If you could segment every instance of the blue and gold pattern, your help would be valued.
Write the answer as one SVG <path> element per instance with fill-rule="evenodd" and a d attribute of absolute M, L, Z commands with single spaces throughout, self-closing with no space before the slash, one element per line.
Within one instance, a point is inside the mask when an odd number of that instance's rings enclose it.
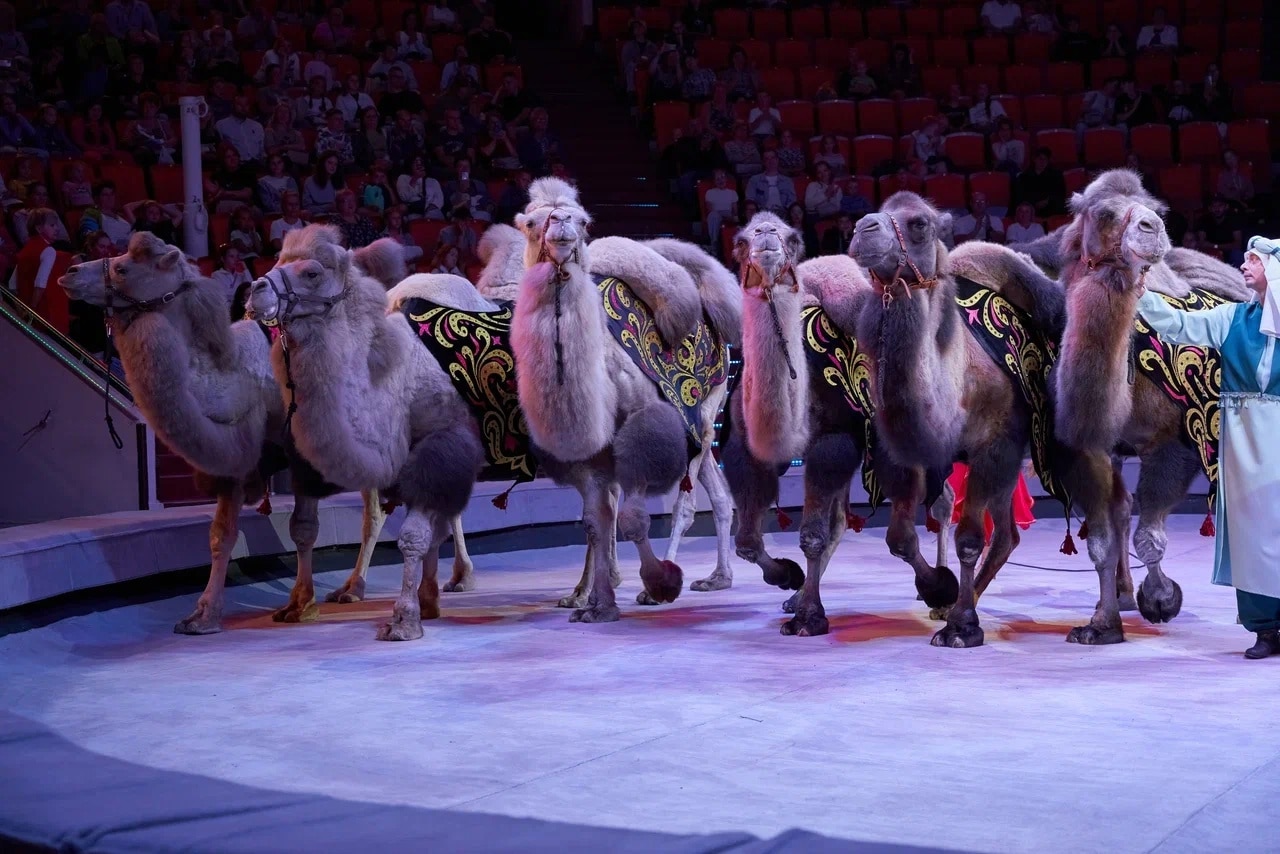
<path fill-rule="evenodd" d="M 621 280 L 611 277 L 592 276 L 599 290 L 610 332 L 640 370 L 657 385 L 666 400 L 672 404 L 682 416 L 694 447 L 701 448 L 703 432 L 699 408 L 713 388 L 725 382 L 727 369 L 725 346 L 705 318 L 690 335 L 672 348 L 663 340 L 648 306 Z"/>
<path fill-rule="evenodd" d="M 515 479 L 522 482 L 533 479 L 538 464 L 531 452 L 528 428 L 519 405 L 514 358 L 510 342 L 512 307 L 509 302 L 493 313 L 474 313 L 439 305 L 423 299 L 410 299 L 402 308 L 416 334 L 443 368 L 477 419 L 489 469 L 484 479 Z"/>

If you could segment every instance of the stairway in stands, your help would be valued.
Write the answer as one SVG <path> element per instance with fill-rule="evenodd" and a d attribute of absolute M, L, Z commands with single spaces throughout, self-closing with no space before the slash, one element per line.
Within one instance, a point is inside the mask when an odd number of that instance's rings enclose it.
<path fill-rule="evenodd" d="M 659 179 L 647 138 L 636 128 L 627 103 L 617 90 L 613 70 L 603 65 L 588 47 L 547 41 L 520 42 L 520 57 L 526 84 L 549 110 L 552 130 L 560 136 L 566 152 L 566 165 L 580 188 L 582 200 L 594 219 L 593 236 L 616 235 L 642 239 L 669 235 L 691 240 L 691 228 Z"/>

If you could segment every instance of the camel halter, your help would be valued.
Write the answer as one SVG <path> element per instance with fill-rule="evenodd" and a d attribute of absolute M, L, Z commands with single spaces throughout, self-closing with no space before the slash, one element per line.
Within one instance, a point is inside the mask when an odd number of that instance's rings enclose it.
<path fill-rule="evenodd" d="M 546 236 L 553 214 L 561 209 L 555 206 L 548 214 L 541 228 L 539 238 L 540 251 L 536 263 L 550 263 L 555 271 L 553 278 L 554 288 L 554 303 L 555 321 L 554 348 L 556 361 L 557 385 L 564 385 L 564 370 L 563 349 L 561 337 L 562 291 L 564 283 L 570 278 L 565 269 L 566 265 L 579 263 L 579 250 L 576 244 L 569 257 L 562 262 L 554 259 L 546 247 Z"/>
<path fill-rule="evenodd" d="M 797 379 L 798 375 L 791 358 L 776 305 L 773 299 L 773 289 L 790 277 L 790 293 L 798 293 L 800 288 L 798 278 L 793 264 L 789 256 L 787 262 L 774 280 L 774 285 L 765 285 L 761 274 L 761 281 L 756 290 L 759 298 L 768 305 L 774 333 L 784 357 L 791 380 Z M 740 286 L 745 293 L 749 293 L 751 288 L 747 281 L 755 265 L 744 262 L 741 266 L 740 279 Z"/>
<path fill-rule="evenodd" d="M 1093 271 L 1100 266 L 1110 266 L 1118 270 L 1128 266 L 1124 259 L 1123 240 L 1137 204 L 1129 207 L 1114 238 L 1109 245 L 1104 246 L 1104 253 L 1094 258 L 1089 257 L 1087 243 L 1083 234 L 1081 241 L 1081 258 L 1088 270 Z M 1146 275 L 1151 269 L 1151 264 L 1144 264 L 1140 269 L 1137 281 L 1139 286 L 1144 285 Z"/>
<path fill-rule="evenodd" d="M 928 290 L 934 287 L 938 281 L 937 275 L 926 279 L 910 256 L 906 244 L 906 240 L 897 220 L 892 214 L 886 214 L 892 226 L 900 249 L 899 264 L 888 281 L 883 280 L 874 270 L 868 270 L 873 290 L 881 296 L 885 308 L 889 307 L 896 298 L 891 290 L 894 286 L 901 285 L 903 293 L 908 300 L 912 299 L 910 290 Z M 904 266 L 909 268 L 914 278 L 914 282 L 908 282 L 901 276 Z"/>

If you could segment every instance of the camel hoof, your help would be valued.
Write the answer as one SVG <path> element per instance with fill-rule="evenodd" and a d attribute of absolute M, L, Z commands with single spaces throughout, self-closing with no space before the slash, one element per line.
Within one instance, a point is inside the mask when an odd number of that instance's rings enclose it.
<path fill-rule="evenodd" d="M 933 646 L 957 649 L 972 648 L 984 645 L 984 632 L 978 622 L 976 613 L 971 610 L 956 616 L 956 621 L 950 622 L 935 634 L 931 640 Z"/>
<path fill-rule="evenodd" d="M 191 615 L 174 625 L 174 633 L 186 635 L 207 635 L 221 632 L 220 617 L 220 612 L 212 612 L 198 606 Z"/>
<path fill-rule="evenodd" d="M 423 630 L 419 619 L 405 618 L 396 615 L 391 622 L 381 625 L 377 632 L 376 639 L 380 641 L 404 641 L 420 639 L 423 635 Z"/>
<path fill-rule="evenodd" d="M 946 621 L 949 615 L 950 610 L 950 606 L 940 607 L 931 608 L 929 612 L 929 619 L 933 621 Z"/>
<path fill-rule="evenodd" d="M 795 613 L 800 594 L 799 592 L 796 592 L 782 603 L 781 609 L 784 613 L 793 614 Z"/>
<path fill-rule="evenodd" d="M 1066 642 L 1087 645 L 1105 645 L 1121 643 L 1125 640 L 1122 627 L 1118 626 L 1101 628 L 1089 624 L 1071 629 L 1066 638 Z"/>
<path fill-rule="evenodd" d="M 735 545 L 735 552 L 736 556 L 743 560 L 753 564 L 757 563 L 760 552 L 758 548 L 742 545 Z"/>
<path fill-rule="evenodd" d="M 442 587 L 443 592 L 451 593 L 456 592 L 467 592 L 475 589 L 475 584 L 474 575 L 469 572 L 457 579 L 452 579 Z"/>
<path fill-rule="evenodd" d="M 301 606 L 292 602 L 282 608 L 272 612 L 272 621 L 280 623 L 298 623 L 315 621 L 318 617 L 319 610 L 316 602 L 313 598 L 309 603 Z"/>
<path fill-rule="evenodd" d="M 1122 612 L 1130 612 L 1137 611 L 1138 607 L 1133 593 L 1123 593 L 1118 595 L 1118 610 Z"/>
<path fill-rule="evenodd" d="M 784 558 L 774 559 L 772 566 L 762 567 L 764 583 L 786 590 L 799 590 L 804 584 L 805 575 L 799 564 L 792 560 Z"/>
<path fill-rule="evenodd" d="M 1170 579 L 1170 589 L 1161 589 L 1159 585 L 1151 582 L 1149 575 L 1138 588 L 1137 595 L 1137 608 L 1147 621 L 1154 624 L 1169 622 L 1179 614 L 1183 603 L 1183 595 L 1179 585 Z"/>
<path fill-rule="evenodd" d="M 829 624 L 822 607 L 801 609 L 792 619 L 785 622 L 781 628 L 781 634 L 788 636 L 806 637 L 824 635 L 829 632 Z"/>
<path fill-rule="evenodd" d="M 732 577 L 724 574 L 717 570 L 707 577 L 703 579 L 692 581 L 689 590 L 697 592 L 708 592 L 729 589 L 732 587 Z"/>
<path fill-rule="evenodd" d="M 654 565 L 641 567 L 640 573 L 646 593 L 653 599 L 655 604 L 667 604 L 676 600 L 683 588 L 683 573 L 679 565 L 671 561 L 663 560 Z"/>
<path fill-rule="evenodd" d="M 586 593 L 579 593 L 575 592 L 558 600 L 557 607 L 571 609 L 579 609 L 587 607 L 588 603 L 588 597 Z"/>
<path fill-rule="evenodd" d="M 332 591 L 326 596 L 325 601 L 337 603 L 348 604 L 363 601 L 365 594 L 365 578 L 359 577 L 353 580 L 349 579 L 340 587 Z"/>
<path fill-rule="evenodd" d="M 959 592 L 959 585 L 955 574 L 949 569 L 945 567 L 937 567 L 933 576 L 917 577 L 915 583 L 919 596 L 931 609 L 948 608 L 957 601 Z"/>
<path fill-rule="evenodd" d="M 570 623 L 601 623 L 619 621 L 620 613 L 616 606 L 595 606 L 574 611 L 570 618 Z"/>
<path fill-rule="evenodd" d="M 662 604 L 655 599 L 646 591 L 643 590 L 636 595 L 636 604 L 643 606 L 654 606 Z"/>

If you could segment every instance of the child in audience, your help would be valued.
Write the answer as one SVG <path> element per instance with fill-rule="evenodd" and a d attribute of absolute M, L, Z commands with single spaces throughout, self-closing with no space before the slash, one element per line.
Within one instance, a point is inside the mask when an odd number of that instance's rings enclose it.
<path fill-rule="evenodd" d="M 407 265 L 412 265 L 424 256 L 424 250 L 417 245 L 412 236 L 405 227 L 403 206 L 397 205 L 387 209 L 385 216 L 385 228 L 380 237 L 390 238 L 401 244 L 403 256 Z"/>
<path fill-rule="evenodd" d="M 238 207 L 231 215 L 231 231 L 229 237 L 231 244 L 239 251 L 241 258 L 247 261 L 257 258 L 262 254 L 262 240 L 255 223 L 252 209 L 247 206 Z"/>
<path fill-rule="evenodd" d="M 69 208 L 82 208 L 91 206 L 93 202 L 91 182 L 87 178 L 87 165 L 81 161 L 73 161 L 67 168 L 60 191 L 64 207 Z"/>
<path fill-rule="evenodd" d="M 251 282 L 252 278 L 244 261 L 238 249 L 230 242 L 219 247 L 220 266 L 213 272 L 211 279 L 219 284 L 224 292 L 224 298 L 230 311 L 240 286 Z"/>
<path fill-rule="evenodd" d="M 270 244 L 273 252 L 278 253 L 281 248 L 284 235 L 291 231 L 298 230 L 306 226 L 301 216 L 302 209 L 300 195 L 295 191 L 286 191 L 282 196 L 282 217 L 272 222 L 269 235 Z"/>

